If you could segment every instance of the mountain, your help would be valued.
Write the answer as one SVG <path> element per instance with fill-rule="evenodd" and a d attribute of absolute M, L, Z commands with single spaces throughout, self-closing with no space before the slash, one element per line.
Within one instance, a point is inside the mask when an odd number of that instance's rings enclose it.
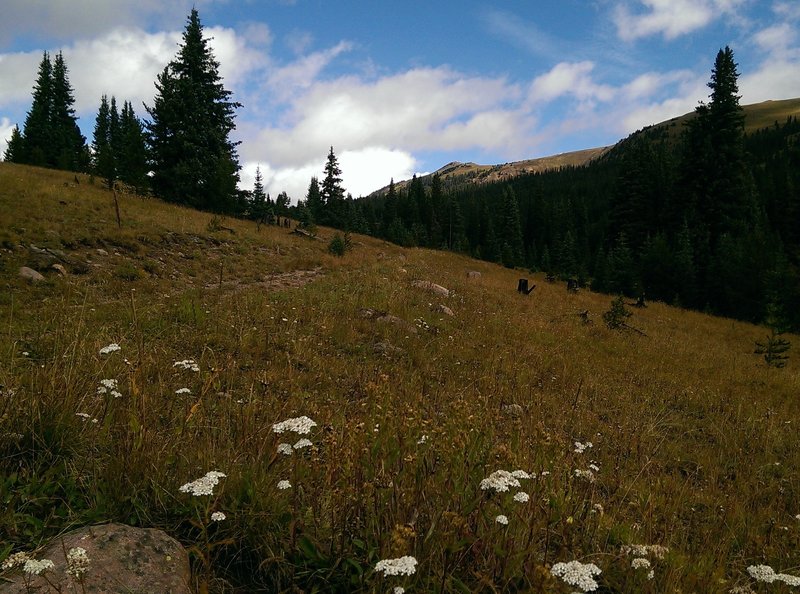
<path fill-rule="evenodd" d="M 608 153 L 615 145 L 568 152 L 550 156 L 494 165 L 482 165 L 471 162 L 463 163 L 455 161 L 447 164 L 431 174 L 419 176 L 424 185 L 428 185 L 433 175 L 439 175 L 445 187 L 452 188 L 464 184 L 483 184 L 506 180 L 525 174 L 556 170 L 564 167 L 585 165 Z M 745 117 L 745 132 L 750 133 L 773 125 L 784 123 L 788 117 L 800 116 L 800 98 L 782 100 L 771 100 L 743 106 Z M 691 112 L 647 127 L 643 130 L 664 128 L 674 137 L 677 137 L 684 124 L 694 117 L 694 112 Z M 395 188 L 399 190 L 406 187 L 410 180 L 395 181 Z M 383 195 L 388 189 L 388 185 L 370 194 L 370 196 Z"/>

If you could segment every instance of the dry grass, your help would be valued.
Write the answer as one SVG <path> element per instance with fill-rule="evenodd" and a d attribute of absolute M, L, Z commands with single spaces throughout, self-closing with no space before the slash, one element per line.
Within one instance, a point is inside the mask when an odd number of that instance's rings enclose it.
<path fill-rule="evenodd" d="M 761 563 L 800 575 L 798 366 L 793 359 L 784 370 L 769 369 L 752 351 L 765 329 L 652 303 L 629 320 L 647 336 L 611 331 L 600 320 L 611 298 L 586 292 L 573 294 L 534 275 L 537 288 L 528 298 L 514 292 L 519 273 L 447 253 L 404 249 L 361 236 L 344 259 L 326 254 L 327 241 L 314 241 L 230 219 L 223 224 L 236 232 L 208 231 L 211 216 L 136 197 L 122 199 L 122 229 L 117 229 L 110 193 L 70 175 L 0 164 L 0 385 L 0 498 L 0 558 L 12 550 L 29 549 L 69 526 L 111 520 L 164 528 L 187 545 L 198 545 L 196 583 L 213 591 L 385 592 L 400 584 L 409 592 L 572 592 L 548 572 L 554 562 L 578 559 L 600 566 L 599 584 L 604 592 L 726 592 L 747 584 L 757 591 L 788 591 L 788 586 L 756 584 L 745 567 Z M 304 414 L 315 420 L 311 447 L 283 457 L 276 445 L 298 439 L 272 433 L 273 423 Z M 61 252 L 71 274 L 64 279 L 45 269 L 46 282 L 31 285 L 17 277 L 18 267 L 44 261 L 29 245 Z M 536 472 L 537 478 L 521 482 L 529 502 L 513 502 L 517 489 L 493 495 L 480 489 L 480 481 L 497 469 Z M 657 544 L 670 548 L 664 560 L 653 559 L 652 581 L 621 550 L 629 544 Z M 213 497 L 190 497 L 177 488 L 213 469 L 227 473 Z M 420 562 L 411 577 L 382 577 L 373 571 L 378 559 L 412 555 Z M 447 299 L 411 286 L 412 279 L 430 280 L 454 291 Z M 121 399 L 95 393 L 101 379 L 118 379 Z M 319 269 L 309 283 L 291 287 L 286 273 Z M 400 321 L 379 321 L 362 316 L 363 307 L 388 312 Z M 183 358 L 198 361 L 199 374 L 172 367 Z M 574 474 L 596 464 L 594 483 Z M 213 509 L 228 514 L 223 523 L 206 523 Z M 118 342 L 122 351 L 100 356 L 100 347 Z M 575 453 L 574 441 L 594 443 L 583 454 Z M 585 325 L 577 313 L 587 309 L 595 323 Z M 454 318 L 434 310 L 440 303 L 453 309 Z M 508 527 L 495 523 L 498 513 L 509 516 Z M 479 270 L 481 279 L 467 279 L 466 270 Z M 276 489 L 282 479 L 290 480 L 292 489 Z"/>

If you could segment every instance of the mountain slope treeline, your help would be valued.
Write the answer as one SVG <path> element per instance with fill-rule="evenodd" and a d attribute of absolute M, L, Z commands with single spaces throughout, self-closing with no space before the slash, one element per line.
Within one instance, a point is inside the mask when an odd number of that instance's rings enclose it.
<path fill-rule="evenodd" d="M 738 102 L 736 65 L 729 47 L 719 52 L 712 73 L 710 103 L 700 105 L 686 122 L 651 127 L 633 134 L 589 165 L 520 176 L 506 182 L 445 187 L 436 175 L 427 184 L 416 178 L 399 191 L 392 184 L 384 195 L 350 201 L 346 218 L 324 222 L 385 238 L 400 245 L 433 247 L 462 251 L 480 259 L 554 273 L 562 278 L 575 277 L 599 291 L 658 300 L 729 317 L 768 324 L 781 331 L 800 328 L 800 124 L 795 116 L 745 135 L 744 113 Z"/>

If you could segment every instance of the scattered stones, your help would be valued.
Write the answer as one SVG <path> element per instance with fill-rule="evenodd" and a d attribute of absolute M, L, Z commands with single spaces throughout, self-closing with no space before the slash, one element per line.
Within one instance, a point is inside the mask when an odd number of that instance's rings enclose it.
<path fill-rule="evenodd" d="M 362 318 L 374 320 L 379 323 L 395 325 L 410 333 L 417 334 L 418 332 L 415 326 L 398 317 L 383 311 L 372 309 L 374 308 L 362 308 L 359 313 Z"/>
<path fill-rule="evenodd" d="M 405 352 L 402 348 L 397 347 L 393 345 L 387 341 L 383 341 L 376 343 L 373 347 L 373 351 L 375 354 L 392 355 L 396 355 L 401 354 Z"/>
<path fill-rule="evenodd" d="M 109 254 L 106 250 L 101 248 L 97 248 L 96 251 L 97 254 L 101 256 L 108 256 Z"/>
<path fill-rule="evenodd" d="M 19 276 L 33 283 L 38 282 L 44 281 L 45 277 L 37 271 L 28 267 L 24 266 L 19 268 Z"/>
<path fill-rule="evenodd" d="M 0 583 L 0 594 L 24 594 L 30 592 L 70 592 L 77 591 L 110 593 L 149 592 L 169 592 L 173 594 L 191 594 L 189 561 L 187 551 L 176 541 L 161 530 L 136 528 L 120 524 L 106 524 L 86 527 L 67 533 L 51 542 L 43 551 L 36 553 L 35 559 L 50 559 L 56 566 L 41 576 L 32 576 L 27 586 L 19 568 L 3 576 L 4 581 Z M 74 584 L 65 571 L 67 567 L 65 553 L 75 547 L 83 548 L 89 560 L 88 570 L 82 575 L 83 585 Z"/>
<path fill-rule="evenodd" d="M 62 264 L 56 263 L 51 266 L 51 268 L 57 272 L 60 276 L 67 276 L 67 272 L 65 268 Z"/>
<path fill-rule="evenodd" d="M 479 279 L 483 276 L 482 275 L 479 271 L 469 270 L 471 271 L 467 271 L 467 277 L 474 280 Z"/>
<path fill-rule="evenodd" d="M 445 315 L 453 317 L 455 315 L 454 314 L 453 310 L 446 306 L 442 304 L 439 304 L 438 306 L 434 308 L 434 311 L 445 314 Z"/>
<path fill-rule="evenodd" d="M 444 297 L 449 297 L 450 291 L 444 287 L 429 281 L 421 280 L 416 280 L 412 282 L 412 286 L 426 290 L 428 290 Z"/>

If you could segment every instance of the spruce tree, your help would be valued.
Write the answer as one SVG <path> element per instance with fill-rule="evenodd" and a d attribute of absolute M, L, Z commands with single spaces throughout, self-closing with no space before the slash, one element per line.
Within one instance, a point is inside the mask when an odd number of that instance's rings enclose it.
<path fill-rule="evenodd" d="M 151 119 L 147 126 L 153 169 L 152 185 L 156 194 L 167 200 L 217 212 L 231 212 L 235 210 L 240 167 L 235 143 L 228 138 L 234 127 L 235 109 L 242 105 L 231 100 L 231 92 L 224 88 L 218 66 L 209 46 L 209 40 L 203 37 L 203 29 L 197 10 L 192 8 L 177 56 L 160 74 L 156 83 L 157 94 L 152 107 L 146 107 Z"/>
<path fill-rule="evenodd" d="M 18 163 L 22 162 L 23 140 L 18 126 L 15 125 L 13 129 L 5 151 L 3 159 L 7 162 Z"/>
<path fill-rule="evenodd" d="M 313 221 L 316 222 L 323 220 L 324 216 L 324 203 L 321 194 L 318 180 L 316 177 L 312 177 L 309 184 L 305 202 L 310 215 Z"/>
<path fill-rule="evenodd" d="M 22 133 L 22 149 L 17 162 L 39 166 L 47 166 L 49 149 L 54 141 L 51 118 L 53 99 L 53 73 L 52 64 L 48 53 L 44 52 L 39 68 L 36 82 L 34 86 L 32 106 L 26 116 Z"/>
<path fill-rule="evenodd" d="M 520 218 L 519 205 L 513 187 L 509 186 L 503 189 L 503 205 L 502 250 L 502 261 L 505 266 L 511 268 L 522 264 L 524 249 L 523 238 Z"/>
<path fill-rule="evenodd" d="M 102 97 L 95 123 L 92 146 L 93 152 L 93 172 L 105 181 L 108 187 L 112 188 L 117 175 L 116 166 L 116 157 L 112 144 L 110 107 L 105 93 Z"/>
<path fill-rule="evenodd" d="M 73 91 L 68 78 L 68 68 L 60 51 L 54 61 L 52 75 L 51 129 L 52 133 L 52 143 L 48 152 L 48 165 L 55 168 L 77 171 L 85 170 L 89 163 L 89 156 L 86 147 L 86 139 L 82 135 L 77 123 L 77 119 L 73 105 L 75 101 Z"/>
<path fill-rule="evenodd" d="M 332 146 L 331 145 L 324 170 L 325 175 L 320 190 L 321 198 L 324 205 L 327 216 L 319 221 L 335 226 L 340 227 L 344 224 L 344 209 L 345 191 L 342 185 L 342 172 Z"/>
<path fill-rule="evenodd" d="M 141 122 L 136 115 L 130 102 L 125 101 L 121 112 L 116 153 L 117 171 L 118 178 L 126 184 L 133 187 L 140 193 L 146 192 L 149 185 L 149 170 L 144 130 Z M 111 114 L 113 119 L 113 108 Z"/>

